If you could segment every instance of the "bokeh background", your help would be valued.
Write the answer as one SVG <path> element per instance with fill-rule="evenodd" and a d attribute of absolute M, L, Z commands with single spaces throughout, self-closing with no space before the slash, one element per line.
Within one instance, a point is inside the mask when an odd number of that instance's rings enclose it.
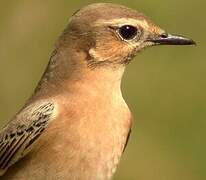
<path fill-rule="evenodd" d="M 192 38 L 197 41 L 198 45 L 191 47 L 174 47 L 169 46 L 165 47 L 156 47 L 148 49 L 136 57 L 128 67 L 124 77 L 122 87 L 124 96 L 130 107 L 134 115 L 135 121 L 130 140 L 114 179 L 119 180 L 206 180 L 206 79 L 206 61 L 205 57 L 206 49 L 206 29 L 205 14 L 206 0 L 200 0 L 193 1 L 179 0 L 115 0 L 110 2 L 122 4 L 133 8 L 143 12 L 149 16 L 158 24 L 169 32 L 184 34 Z M 1 0 L 0 4 L 0 123 L 1 127 L 8 121 L 23 104 L 32 92 L 43 72 L 47 63 L 55 41 L 66 25 L 73 12 L 85 5 L 94 2 L 101 2 L 89 0 L 85 1 L 77 0 L 73 1 L 67 0 L 9 0 Z"/>

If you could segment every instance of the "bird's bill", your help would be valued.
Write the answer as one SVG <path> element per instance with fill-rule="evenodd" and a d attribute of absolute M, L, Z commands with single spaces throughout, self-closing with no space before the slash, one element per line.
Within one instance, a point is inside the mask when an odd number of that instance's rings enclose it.
<path fill-rule="evenodd" d="M 192 40 L 192 39 L 179 35 L 166 34 L 162 34 L 162 35 L 154 37 L 148 40 L 148 41 L 152 42 L 156 45 L 194 45 L 196 44 L 195 41 Z"/>

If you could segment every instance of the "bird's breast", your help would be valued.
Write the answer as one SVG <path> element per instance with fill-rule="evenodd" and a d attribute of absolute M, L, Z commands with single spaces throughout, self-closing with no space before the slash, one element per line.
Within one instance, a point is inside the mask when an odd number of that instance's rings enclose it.
<path fill-rule="evenodd" d="M 70 103 L 63 102 L 63 104 L 59 104 L 59 115 L 56 121 L 51 126 L 47 132 L 51 134 L 54 144 L 52 144 L 51 149 L 58 155 L 57 159 L 61 159 L 60 166 L 64 166 L 68 167 L 67 172 L 75 174 L 82 174 L 86 177 L 91 180 L 94 179 L 109 179 L 115 171 L 121 157 L 131 125 L 131 115 L 129 110 L 123 99 L 116 98 L 109 100 L 99 98 L 95 100 L 77 98 L 82 100 L 80 101 L 73 99 L 72 98 Z M 77 178 L 81 180 L 81 177 Z"/>
<path fill-rule="evenodd" d="M 78 98 L 74 97 L 68 98 L 59 98 L 56 101 L 58 111 L 56 119 L 52 122 L 42 135 L 37 146 L 34 149 L 27 161 L 25 169 L 28 172 L 29 176 L 33 176 L 38 177 L 39 180 L 48 179 L 52 180 L 55 179 L 64 179 L 68 176 L 70 180 L 109 180 L 115 171 L 121 157 L 131 125 L 131 115 L 129 110 L 123 99 L 114 97 L 113 99 L 105 98 L 102 97 L 93 99 L 83 98 L 80 95 Z"/>

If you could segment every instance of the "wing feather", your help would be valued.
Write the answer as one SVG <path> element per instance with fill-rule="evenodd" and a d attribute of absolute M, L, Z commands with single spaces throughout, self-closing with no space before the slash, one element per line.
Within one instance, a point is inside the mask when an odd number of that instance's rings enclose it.
<path fill-rule="evenodd" d="M 11 158 L 15 153 L 15 151 L 16 153 L 18 148 L 19 150 L 19 148 L 23 143 L 24 141 L 27 137 L 24 135 L 20 137 L 18 141 L 17 139 L 13 145 L 9 147 L 8 152 L 7 150 L 0 162 L 0 168 L 3 169 L 7 166 L 5 165 L 9 163 L 10 156 Z"/>
<path fill-rule="evenodd" d="M 28 150 L 31 146 L 38 138 L 46 128 L 50 121 L 51 121 L 54 109 L 54 104 L 49 102 L 46 103 L 39 103 L 33 104 L 28 107 L 24 109 L 11 121 L 8 124 L 0 133 L 0 176 L 4 174 L 8 168 L 18 160 L 23 157 Z"/>

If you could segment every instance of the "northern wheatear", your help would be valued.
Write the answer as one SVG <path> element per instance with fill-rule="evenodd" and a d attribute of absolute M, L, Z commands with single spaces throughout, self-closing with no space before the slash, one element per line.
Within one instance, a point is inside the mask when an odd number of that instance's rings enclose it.
<path fill-rule="evenodd" d="M 131 116 L 130 111 L 122 96 L 120 86 L 122 77 L 125 67 L 136 54 L 146 47 L 157 45 L 187 45 L 194 44 L 193 40 L 180 36 L 170 35 L 154 24 L 146 17 L 142 14 L 136 11 L 123 6 L 106 3 L 100 3 L 87 6 L 76 12 L 70 19 L 67 27 L 56 43 L 55 49 L 52 54 L 49 64 L 41 80 L 34 93 L 25 105 L 5 127 L 1 130 L 0 137 L 0 179 L 5 180 L 110 180 L 115 171 L 128 139 L 131 127 Z"/>

